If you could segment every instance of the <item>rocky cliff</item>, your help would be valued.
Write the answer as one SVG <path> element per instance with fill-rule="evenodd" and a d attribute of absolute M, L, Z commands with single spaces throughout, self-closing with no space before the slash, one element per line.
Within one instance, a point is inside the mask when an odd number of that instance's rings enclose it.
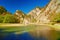
<path fill-rule="evenodd" d="M 42 8 L 37 7 L 28 13 L 27 15 L 23 14 L 24 13 L 20 11 L 19 13 L 18 9 L 15 14 L 16 15 L 18 19 L 23 20 L 23 23 L 28 23 L 26 24 L 31 23 L 48 23 L 52 20 L 56 13 L 60 12 L 60 0 L 51 0 L 49 4 L 48 2 L 48 5 L 46 7 Z M 21 22 L 21 21 L 20 20 L 20 22 Z"/>

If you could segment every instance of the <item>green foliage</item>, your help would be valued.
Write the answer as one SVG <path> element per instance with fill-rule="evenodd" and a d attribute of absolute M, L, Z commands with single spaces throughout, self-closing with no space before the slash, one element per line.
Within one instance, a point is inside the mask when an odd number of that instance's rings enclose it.
<path fill-rule="evenodd" d="M 53 22 L 60 23 L 60 13 L 57 13 L 53 20 Z"/>
<path fill-rule="evenodd" d="M 18 19 L 14 16 L 9 14 L 6 14 L 4 19 L 3 23 L 19 23 Z"/>
<path fill-rule="evenodd" d="M 5 16 L 0 15 L 0 23 L 3 23 L 4 17 Z"/>
<path fill-rule="evenodd" d="M 19 23 L 18 19 L 13 15 L 12 15 L 10 14 L 12 13 L 8 12 L 7 11 L 4 7 L 0 6 L 0 23 Z M 1 16 L 1 14 L 2 14 L 2 15 Z"/>
<path fill-rule="evenodd" d="M 2 6 L 0 6 L 0 14 L 4 14 L 2 13 L 7 12 L 7 10 Z"/>
<path fill-rule="evenodd" d="M 19 23 L 18 19 L 14 16 L 10 14 L 5 14 L 7 15 L 0 15 L 0 23 Z"/>

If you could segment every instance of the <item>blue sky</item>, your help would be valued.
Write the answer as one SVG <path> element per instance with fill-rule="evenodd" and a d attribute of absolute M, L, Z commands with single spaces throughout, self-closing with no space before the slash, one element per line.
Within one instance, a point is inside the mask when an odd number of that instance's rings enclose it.
<path fill-rule="evenodd" d="M 28 13 L 29 12 L 36 7 L 39 6 L 39 7 L 43 7 L 47 5 L 50 1 L 51 0 L 0 0 L 0 6 L 4 6 L 9 12 L 13 13 L 17 10 L 21 10 L 25 13 Z"/>

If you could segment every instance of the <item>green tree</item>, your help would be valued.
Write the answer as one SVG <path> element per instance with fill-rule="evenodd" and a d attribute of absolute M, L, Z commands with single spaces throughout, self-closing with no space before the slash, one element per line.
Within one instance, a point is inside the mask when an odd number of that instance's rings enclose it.
<path fill-rule="evenodd" d="M 4 18 L 3 23 L 19 23 L 18 19 L 14 16 L 10 14 L 6 14 Z"/>
<path fill-rule="evenodd" d="M 60 23 L 60 13 L 56 13 L 56 15 L 53 20 L 53 22 Z"/>
<path fill-rule="evenodd" d="M 7 12 L 7 10 L 2 6 L 0 6 L 0 14 L 4 14 L 2 13 Z"/>
<path fill-rule="evenodd" d="M 0 15 L 0 23 L 3 23 L 4 17 L 5 16 Z"/>

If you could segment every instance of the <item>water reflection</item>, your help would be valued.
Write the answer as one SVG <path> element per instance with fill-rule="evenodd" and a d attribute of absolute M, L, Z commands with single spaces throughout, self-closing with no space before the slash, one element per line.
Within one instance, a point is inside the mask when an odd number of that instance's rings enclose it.
<path fill-rule="evenodd" d="M 13 33 L 8 34 L 10 35 L 6 35 L 1 39 L 4 40 L 34 40 L 34 38 L 26 32 L 27 33 L 20 34 L 18 35 L 17 33 L 17 35 Z"/>
<path fill-rule="evenodd" d="M 60 31 L 58 32 L 54 30 L 53 28 L 49 28 L 49 27 L 35 27 L 35 29 L 34 30 L 31 30 L 27 32 L 26 31 L 24 33 L 21 33 L 21 34 L 16 34 L 17 31 L 18 33 L 21 32 L 20 30 L 15 31 L 15 29 L 14 28 L 11 28 L 14 29 L 14 31 L 10 31 L 10 32 L 9 31 L 6 32 L 6 31 L 3 31 L 4 29 L 0 29 L 0 40 L 48 40 L 49 39 L 49 40 L 56 40 L 56 36 L 55 35 L 56 35 L 56 33 L 58 34 L 57 40 L 60 40 L 60 36 L 59 35 L 60 35 Z M 20 27 L 19 29 L 21 29 Z M 48 29 L 50 29 L 49 31 Z M 24 31 L 25 29 L 23 31 Z M 46 38 L 46 37 L 48 37 Z M 52 37 L 50 38 L 50 37 Z M 47 38 L 49 38 L 47 39 Z M 45 29 L 46 28 L 46 29 Z M 42 35 L 41 35 L 42 34 Z M 52 39 L 51 39 L 52 38 Z"/>
<path fill-rule="evenodd" d="M 35 37 L 31 36 L 28 32 L 24 32 L 26 33 L 20 34 L 11 33 L 7 33 L 8 35 L 2 36 L 2 39 L 0 36 L 0 40 L 45 40 L 45 38 L 41 37 Z"/>

